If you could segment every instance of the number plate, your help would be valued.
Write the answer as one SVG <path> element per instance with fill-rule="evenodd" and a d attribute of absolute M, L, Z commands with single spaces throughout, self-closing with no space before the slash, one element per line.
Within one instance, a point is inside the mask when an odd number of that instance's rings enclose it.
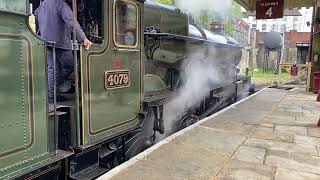
<path fill-rule="evenodd" d="M 130 87 L 131 82 L 130 77 L 130 71 L 126 70 L 120 70 L 118 71 L 107 71 L 105 74 L 105 88 L 108 90 L 124 88 Z"/>
<path fill-rule="evenodd" d="M 283 17 L 284 7 L 284 0 L 257 0 L 256 3 L 256 19 L 272 19 L 281 18 Z"/>

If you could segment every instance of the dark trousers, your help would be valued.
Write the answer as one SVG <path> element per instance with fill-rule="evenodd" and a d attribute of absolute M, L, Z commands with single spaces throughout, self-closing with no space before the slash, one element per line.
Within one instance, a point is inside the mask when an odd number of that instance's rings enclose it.
<path fill-rule="evenodd" d="M 74 70 L 73 54 L 71 50 L 68 50 L 56 49 L 56 76 L 57 94 L 59 93 L 58 88 L 64 81 L 68 80 L 71 74 Z M 48 47 L 47 52 L 47 58 L 48 78 L 48 92 L 49 102 L 52 103 L 54 98 L 54 72 L 53 53 L 53 49 Z"/>

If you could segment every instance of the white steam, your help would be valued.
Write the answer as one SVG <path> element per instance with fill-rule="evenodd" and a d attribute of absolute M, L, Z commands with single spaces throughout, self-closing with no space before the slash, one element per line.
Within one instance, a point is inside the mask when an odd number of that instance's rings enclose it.
<path fill-rule="evenodd" d="M 232 5 L 232 1 L 230 0 L 176 0 L 175 2 L 175 6 L 188 11 L 195 15 L 200 13 L 201 10 L 213 10 L 219 13 L 226 13 L 226 11 L 230 10 L 230 8 Z"/>
<path fill-rule="evenodd" d="M 174 129 L 177 125 L 183 116 L 191 109 L 199 105 L 209 93 L 211 89 L 222 87 L 223 85 L 232 83 L 236 76 L 236 72 L 235 67 L 232 62 L 227 62 L 230 60 L 227 56 L 225 59 L 219 59 L 215 56 L 216 52 L 210 52 L 209 58 L 200 59 L 196 59 L 193 57 L 199 57 L 203 56 L 203 52 L 201 51 L 190 54 L 188 59 L 185 59 L 181 67 L 181 73 L 183 81 L 183 85 L 178 91 L 175 97 L 165 104 L 164 109 L 164 124 L 166 131 L 165 136 L 171 134 Z"/>

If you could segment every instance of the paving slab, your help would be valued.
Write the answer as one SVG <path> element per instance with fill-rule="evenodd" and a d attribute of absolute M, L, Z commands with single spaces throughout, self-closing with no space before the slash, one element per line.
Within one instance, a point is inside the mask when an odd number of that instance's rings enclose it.
<path fill-rule="evenodd" d="M 308 127 L 314 127 L 317 123 L 319 119 L 320 116 L 316 116 L 318 117 L 310 117 L 312 118 L 308 117 L 296 117 L 296 120 L 295 121 L 300 123 L 300 125 Z"/>
<path fill-rule="evenodd" d="M 244 136 L 233 133 L 218 131 L 206 128 L 200 127 L 202 126 L 198 126 L 193 129 L 189 131 L 182 136 L 177 137 L 176 139 L 169 143 L 170 145 L 175 146 L 175 144 L 180 145 L 196 146 L 196 148 L 200 148 L 203 147 L 203 148 L 211 150 L 218 153 L 224 153 L 228 155 L 229 155 L 234 152 L 235 149 L 246 139 Z M 181 149 L 182 153 L 185 149 Z"/>
<path fill-rule="evenodd" d="M 318 127 L 315 128 L 311 127 L 306 128 L 308 129 L 308 132 L 309 136 L 316 137 L 320 138 L 320 128 Z"/>
<path fill-rule="evenodd" d="M 245 107 L 244 107 L 240 106 L 242 107 L 233 108 L 224 113 L 220 115 L 213 119 L 217 120 L 229 122 L 233 122 L 249 124 L 255 125 L 258 124 L 268 115 L 269 111 L 262 110 L 252 109 Z"/>
<path fill-rule="evenodd" d="M 254 148 L 245 146 L 241 146 L 236 152 L 232 158 L 233 159 L 241 161 L 250 163 L 263 164 L 265 158 L 266 150 L 267 149 Z"/>
<path fill-rule="evenodd" d="M 299 171 L 291 170 L 288 169 L 278 168 L 276 172 L 275 180 L 320 180 L 320 175 L 309 173 Z"/>
<path fill-rule="evenodd" d="M 274 128 L 275 126 L 275 124 L 271 123 L 260 123 L 260 126 L 270 128 Z"/>
<path fill-rule="evenodd" d="M 317 152 L 316 147 L 311 145 L 309 146 L 291 143 L 276 141 L 262 139 L 252 138 L 248 138 L 250 139 L 246 140 L 245 145 L 251 147 L 260 148 L 269 150 L 273 150 L 282 151 L 295 154 L 300 154 L 311 155 L 317 156 L 318 153 Z"/>
<path fill-rule="evenodd" d="M 275 130 L 281 133 L 286 133 L 290 134 L 303 135 L 307 136 L 308 135 L 307 130 L 307 128 L 306 127 L 298 126 L 292 126 L 280 125 L 276 125 L 275 128 Z"/>
<path fill-rule="evenodd" d="M 318 118 L 320 115 L 320 113 L 318 112 L 314 112 L 304 111 L 303 113 L 303 117 L 312 118 Z"/>
<path fill-rule="evenodd" d="M 246 102 L 245 102 L 238 106 L 236 106 L 237 108 L 241 107 L 245 107 L 249 109 L 254 109 L 258 110 L 271 111 L 273 107 L 274 103 L 275 102 L 266 102 L 262 100 L 258 100 L 256 99 L 254 100 L 249 100 Z"/>
<path fill-rule="evenodd" d="M 273 111 L 272 114 L 273 115 L 287 116 L 298 117 L 303 117 L 303 113 L 301 112 L 295 112 L 283 111 L 275 110 L 277 111 Z"/>
<path fill-rule="evenodd" d="M 260 126 L 254 130 L 254 132 L 251 137 L 253 138 L 262 139 L 271 140 L 287 142 L 292 143 L 294 138 L 294 135 L 290 133 L 275 131 L 274 128 L 271 128 Z"/>
<path fill-rule="evenodd" d="M 246 100 L 246 101 L 236 106 L 237 107 L 244 107 L 252 109 L 262 110 L 271 111 L 275 103 L 279 103 L 282 99 L 284 96 L 284 92 L 280 92 L 270 91 L 271 92 L 264 91 L 263 94 L 259 94 L 254 97 L 254 98 Z M 270 98 L 271 95 L 274 98 Z"/>
<path fill-rule="evenodd" d="M 281 151 L 269 151 L 268 149 L 266 157 L 266 164 L 272 166 L 289 169 L 297 171 L 301 171 L 309 173 L 319 174 L 320 170 L 320 157 L 303 155 L 293 154 Z"/>
<path fill-rule="evenodd" d="M 268 116 L 268 118 L 273 119 L 279 120 L 283 120 L 294 121 L 295 119 L 295 117 L 294 116 L 290 116 L 278 115 L 274 115 L 272 114 Z"/>
<path fill-rule="evenodd" d="M 279 116 L 284 118 L 279 118 L 275 118 L 275 116 L 270 116 L 263 120 L 264 123 L 271 123 L 279 125 L 297 126 L 314 127 L 315 125 L 315 120 L 306 119 L 302 117 L 298 118 L 300 117 L 286 116 Z M 287 117 L 288 118 L 285 118 L 283 117 Z"/>
<path fill-rule="evenodd" d="M 274 178 L 275 171 L 275 167 L 270 166 L 244 162 L 236 160 L 232 160 L 234 161 L 229 162 L 223 170 L 223 173 L 216 179 L 223 180 L 273 180 Z"/>
<path fill-rule="evenodd" d="M 227 132 L 231 132 L 243 135 L 248 135 L 254 130 L 255 126 L 253 125 L 240 123 L 227 121 L 223 120 L 216 120 L 214 119 L 210 120 L 199 125 L 202 126 L 210 128 Z"/>
<path fill-rule="evenodd" d="M 298 144 L 309 146 L 320 146 L 320 138 L 312 137 L 305 136 L 295 135 L 294 137 L 294 141 L 297 145 Z"/>
<path fill-rule="evenodd" d="M 277 110 L 280 111 L 286 112 L 299 113 L 304 113 L 305 112 L 302 107 L 303 106 L 300 106 L 296 107 L 278 107 Z"/>
<path fill-rule="evenodd" d="M 286 95 L 286 99 L 283 99 L 278 105 L 279 107 L 290 108 L 302 107 L 303 105 L 298 101 L 294 98 L 290 97 L 291 96 Z"/>
<path fill-rule="evenodd" d="M 310 111 L 315 110 L 319 110 L 320 106 L 320 103 L 318 102 L 315 103 L 314 101 L 312 104 L 305 104 L 302 106 L 304 110 L 312 110 Z"/>

